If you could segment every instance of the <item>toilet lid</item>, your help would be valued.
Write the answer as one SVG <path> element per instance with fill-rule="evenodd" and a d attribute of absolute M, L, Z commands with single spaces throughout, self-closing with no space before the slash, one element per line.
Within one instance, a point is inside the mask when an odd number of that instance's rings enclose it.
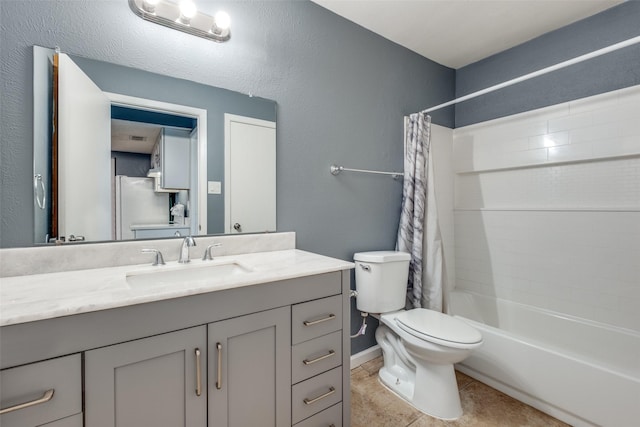
<path fill-rule="evenodd" d="M 431 310 L 420 308 L 410 310 L 404 311 L 396 316 L 396 321 L 399 327 L 406 332 L 419 338 L 429 340 L 429 337 L 435 338 L 439 340 L 463 344 L 470 344 L 482 342 L 482 336 L 479 331 L 461 320 L 445 314 Z"/>

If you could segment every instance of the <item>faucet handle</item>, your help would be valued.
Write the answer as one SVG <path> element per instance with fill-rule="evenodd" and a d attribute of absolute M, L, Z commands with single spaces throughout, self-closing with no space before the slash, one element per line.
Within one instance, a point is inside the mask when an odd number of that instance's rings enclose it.
<path fill-rule="evenodd" d="M 214 244 L 208 245 L 204 252 L 203 256 L 202 261 L 213 260 L 213 258 L 211 254 L 211 251 L 213 247 L 220 247 L 223 245 L 220 243 L 216 243 Z"/>
<path fill-rule="evenodd" d="M 141 250 L 142 253 L 154 253 L 155 255 L 155 260 L 152 264 L 152 266 L 163 265 L 165 265 L 165 262 L 163 258 L 162 254 L 159 250 L 155 249 L 148 249 L 146 248 Z"/>

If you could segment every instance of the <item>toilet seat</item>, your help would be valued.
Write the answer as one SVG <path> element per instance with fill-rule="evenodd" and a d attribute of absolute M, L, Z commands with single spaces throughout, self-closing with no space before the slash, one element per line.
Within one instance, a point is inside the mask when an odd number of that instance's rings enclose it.
<path fill-rule="evenodd" d="M 422 308 L 417 308 L 398 313 L 395 317 L 395 322 L 399 328 L 413 336 L 424 340 L 451 347 L 464 348 L 471 346 L 475 347 L 482 342 L 482 336 L 479 331 L 461 320 L 445 314 L 431 310 Z"/>

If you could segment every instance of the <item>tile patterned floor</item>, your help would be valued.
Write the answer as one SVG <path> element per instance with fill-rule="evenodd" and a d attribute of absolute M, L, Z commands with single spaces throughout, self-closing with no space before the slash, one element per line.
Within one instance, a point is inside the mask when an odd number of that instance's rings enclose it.
<path fill-rule="evenodd" d="M 453 421 L 443 421 L 424 414 L 415 409 L 390 392 L 379 383 L 377 373 L 382 364 L 382 358 L 377 358 L 351 370 L 351 427 L 429 427 L 433 426 L 480 427 L 558 427 L 568 425 L 479 382 L 468 376 L 458 372 L 456 374 L 464 414 L 460 419 Z"/>

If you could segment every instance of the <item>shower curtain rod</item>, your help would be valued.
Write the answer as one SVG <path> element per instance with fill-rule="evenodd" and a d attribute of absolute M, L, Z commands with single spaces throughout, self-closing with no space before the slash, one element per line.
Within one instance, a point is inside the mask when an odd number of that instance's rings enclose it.
<path fill-rule="evenodd" d="M 536 71 L 507 81 L 472 93 L 441 104 L 422 110 L 421 113 L 428 113 L 471 99 L 533 78 L 585 61 L 632 45 L 640 43 L 640 35 L 632 38 L 574 58 Z"/>

